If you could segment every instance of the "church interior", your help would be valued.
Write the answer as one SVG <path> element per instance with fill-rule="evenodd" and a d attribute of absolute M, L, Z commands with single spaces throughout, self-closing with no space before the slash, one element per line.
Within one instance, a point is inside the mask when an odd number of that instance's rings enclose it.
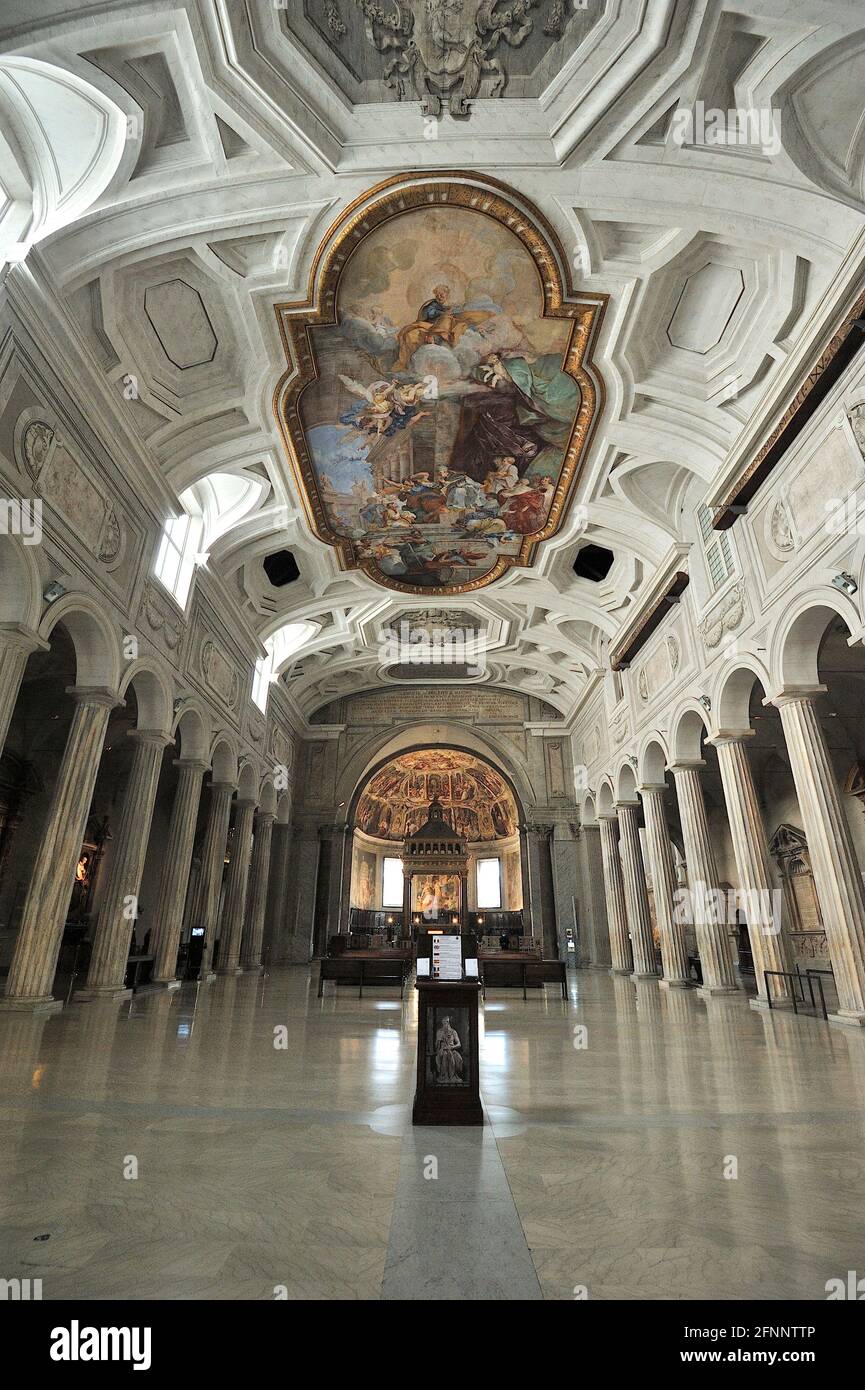
<path fill-rule="evenodd" d="M 0 1287 L 5 1298 L 87 1301 L 818 1302 L 865 1292 L 865 731 L 865 10 L 854 0 L 185 0 L 5 0 L 0 6 Z"/>

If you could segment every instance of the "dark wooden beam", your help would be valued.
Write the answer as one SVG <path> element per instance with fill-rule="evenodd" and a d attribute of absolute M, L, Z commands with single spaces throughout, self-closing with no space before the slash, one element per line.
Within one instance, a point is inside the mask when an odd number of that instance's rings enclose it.
<path fill-rule="evenodd" d="M 713 528 L 719 530 L 729 529 L 741 515 L 747 512 L 748 504 L 823 402 L 861 349 L 865 338 L 865 293 L 856 302 L 851 313 L 833 337 L 787 407 L 780 420 L 737 481 L 718 505 L 713 516 Z"/>
<path fill-rule="evenodd" d="M 666 590 L 646 612 L 638 628 L 621 648 L 611 653 L 611 668 L 617 671 L 628 668 L 636 655 L 667 615 L 671 607 L 679 602 L 682 594 L 689 584 L 689 575 L 685 572 L 677 572 L 672 578 Z"/>

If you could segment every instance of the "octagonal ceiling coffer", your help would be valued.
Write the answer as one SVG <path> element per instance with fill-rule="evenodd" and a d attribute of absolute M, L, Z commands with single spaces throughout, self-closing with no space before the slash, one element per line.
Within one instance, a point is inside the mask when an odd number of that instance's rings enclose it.
<path fill-rule="evenodd" d="M 168 360 L 179 369 L 184 370 L 213 362 L 218 346 L 218 340 L 202 298 L 198 291 L 181 279 L 175 278 L 158 285 L 148 286 L 144 296 L 144 307 L 146 315 Z"/>
<path fill-rule="evenodd" d="M 673 347 L 699 354 L 707 353 L 721 341 L 732 316 L 744 292 L 744 277 L 740 269 L 719 262 L 709 261 L 685 280 L 679 299 L 668 325 L 667 336 Z"/>

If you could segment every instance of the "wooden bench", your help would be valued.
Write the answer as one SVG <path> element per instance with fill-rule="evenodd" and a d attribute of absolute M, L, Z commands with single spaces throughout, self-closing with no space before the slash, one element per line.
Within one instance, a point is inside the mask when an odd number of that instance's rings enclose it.
<path fill-rule="evenodd" d="M 527 987 L 538 988 L 547 983 L 560 983 L 563 999 L 567 999 L 567 985 L 566 962 L 557 960 L 488 960 L 481 962 L 481 975 L 484 995 L 487 987 L 522 987 L 523 997 L 527 998 Z"/>
<path fill-rule="evenodd" d="M 403 958 L 367 958 L 353 959 L 347 956 L 323 958 L 320 962 L 318 997 L 322 997 L 323 983 L 328 979 L 338 984 L 358 984 L 358 997 L 362 997 L 364 984 L 399 984 L 402 997 L 406 980 L 410 971 L 410 962 Z"/>

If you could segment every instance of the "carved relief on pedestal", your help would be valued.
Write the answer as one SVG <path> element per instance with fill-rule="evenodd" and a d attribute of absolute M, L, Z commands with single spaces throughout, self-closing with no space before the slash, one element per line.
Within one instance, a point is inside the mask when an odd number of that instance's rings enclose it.
<path fill-rule="evenodd" d="M 700 631 L 707 649 L 715 649 L 720 645 L 726 633 L 734 630 L 741 625 L 745 614 L 745 583 L 738 583 L 726 596 L 722 605 L 700 624 Z"/>

